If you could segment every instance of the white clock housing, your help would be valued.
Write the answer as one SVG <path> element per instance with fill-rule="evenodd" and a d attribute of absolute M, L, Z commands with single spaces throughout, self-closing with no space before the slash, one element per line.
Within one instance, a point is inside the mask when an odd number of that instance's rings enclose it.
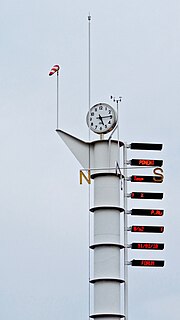
<path fill-rule="evenodd" d="M 115 126 L 117 122 L 117 116 L 115 110 L 109 105 L 105 103 L 99 103 L 91 107 L 91 108 L 88 113 L 86 119 L 88 125 L 90 129 L 94 132 L 98 134 L 102 134 L 110 132 Z"/>

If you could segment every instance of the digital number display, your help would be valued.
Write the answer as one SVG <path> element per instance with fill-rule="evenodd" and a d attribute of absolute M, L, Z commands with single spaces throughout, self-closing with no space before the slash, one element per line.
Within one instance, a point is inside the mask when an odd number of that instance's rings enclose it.
<path fill-rule="evenodd" d="M 131 211 L 131 215 L 149 216 L 163 216 L 164 212 L 164 210 L 160 209 L 132 209 Z"/>
<path fill-rule="evenodd" d="M 159 160 L 145 159 L 131 159 L 130 161 L 130 165 L 135 166 L 147 166 L 145 167 L 152 166 L 161 167 L 163 164 L 163 160 Z"/>
<path fill-rule="evenodd" d="M 164 248 L 164 244 L 162 243 L 132 243 L 131 245 L 131 249 L 135 249 L 150 250 L 163 250 Z"/>
<path fill-rule="evenodd" d="M 163 197 L 163 193 L 159 193 L 145 192 L 132 192 L 131 194 L 131 198 L 134 199 L 162 199 Z"/>
<path fill-rule="evenodd" d="M 130 146 L 131 149 L 140 150 L 152 150 L 161 151 L 163 146 L 163 144 L 151 143 L 131 143 Z"/>
<path fill-rule="evenodd" d="M 163 233 L 164 231 L 164 227 L 162 226 L 137 226 L 135 225 L 131 227 L 131 232 L 137 232 L 152 233 Z"/>
<path fill-rule="evenodd" d="M 133 266 L 146 267 L 164 267 L 164 260 L 137 260 L 133 259 L 131 262 L 132 267 Z"/>
<path fill-rule="evenodd" d="M 138 182 L 153 183 L 161 183 L 163 182 L 163 178 L 162 177 L 148 176 L 138 176 L 134 175 L 132 176 L 131 177 L 131 182 Z"/>

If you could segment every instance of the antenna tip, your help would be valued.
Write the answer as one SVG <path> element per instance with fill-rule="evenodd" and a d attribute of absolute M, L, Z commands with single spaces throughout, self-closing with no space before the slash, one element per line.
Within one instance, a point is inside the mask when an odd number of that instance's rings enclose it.
<path fill-rule="evenodd" d="M 89 12 L 88 18 L 89 22 L 91 20 L 91 16 Z"/>

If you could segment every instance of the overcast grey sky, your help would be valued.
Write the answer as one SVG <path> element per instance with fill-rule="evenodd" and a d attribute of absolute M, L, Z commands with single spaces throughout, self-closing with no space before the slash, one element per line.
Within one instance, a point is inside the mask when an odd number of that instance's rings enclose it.
<path fill-rule="evenodd" d="M 178 319 L 180 295 L 179 249 L 180 243 L 179 229 L 180 225 L 179 208 L 180 173 L 179 168 L 180 145 L 179 136 L 180 48 L 180 4 L 178 0 L 135 0 L 89 1 L 55 0 L 47 1 L 1 0 L 0 11 L 1 36 L 0 117 L 0 144 L 1 148 L 0 165 L 0 311 L 0 320 L 32 320 L 86 319 L 88 312 L 88 190 L 86 185 L 80 187 L 78 178 L 80 166 L 55 132 L 56 126 L 56 77 L 49 78 L 48 73 L 54 64 L 61 64 L 60 81 L 60 122 L 61 128 L 83 139 L 87 139 L 88 133 L 85 118 L 88 108 L 88 29 L 87 16 L 91 11 L 92 19 L 91 29 L 92 35 L 92 105 L 101 101 L 109 103 L 109 95 L 122 96 L 120 134 L 123 141 L 164 142 L 163 152 L 157 156 L 164 159 L 165 182 L 159 188 L 166 194 L 163 202 L 158 205 L 165 209 L 165 216 L 156 223 L 165 225 L 165 232 L 161 239 L 165 244 L 165 250 L 158 255 L 167 262 L 164 269 L 129 269 L 129 320 L 160 320 Z"/>

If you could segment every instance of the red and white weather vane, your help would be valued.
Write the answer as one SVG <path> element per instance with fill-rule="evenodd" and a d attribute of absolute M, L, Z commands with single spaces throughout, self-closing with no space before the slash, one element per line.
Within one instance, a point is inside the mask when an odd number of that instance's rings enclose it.
<path fill-rule="evenodd" d="M 60 66 L 56 64 L 51 68 L 51 69 L 49 73 L 49 76 L 51 76 L 55 74 L 56 72 L 57 74 L 57 130 L 59 125 L 59 123 L 58 125 L 59 111 L 59 74 Z"/>
<path fill-rule="evenodd" d="M 58 65 L 54 65 L 51 69 L 49 73 L 49 76 L 51 76 L 55 73 L 57 72 L 57 74 L 60 68 L 60 66 Z"/>

